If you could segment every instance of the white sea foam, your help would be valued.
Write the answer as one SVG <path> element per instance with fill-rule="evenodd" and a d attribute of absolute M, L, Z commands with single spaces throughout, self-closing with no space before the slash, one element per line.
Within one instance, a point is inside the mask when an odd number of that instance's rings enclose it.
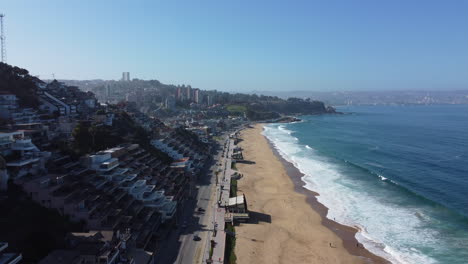
<path fill-rule="evenodd" d="M 292 131 L 287 129 L 286 129 L 285 125 L 282 125 L 278 126 L 278 129 L 282 131 L 283 131 L 289 135 L 293 134 L 292 133 Z"/>
<path fill-rule="evenodd" d="M 341 166 L 320 155 L 308 145 L 302 146 L 290 135 L 294 133 L 283 125 L 279 126 L 274 124 L 266 126 L 263 133 L 278 151 L 283 158 L 290 162 L 304 174 L 302 178 L 305 188 L 321 193 L 316 199 L 329 208 L 327 217 L 345 225 L 356 226 L 360 230 L 355 237 L 372 252 L 395 263 L 435 263 L 436 261 L 418 250 L 417 246 L 424 246 L 429 248 L 437 244 L 437 231 L 423 227 L 423 219 L 415 213 L 416 208 L 403 207 L 397 204 L 388 202 L 386 197 L 394 194 L 384 190 L 372 191 L 361 182 L 353 180 L 346 176 L 346 170 Z M 387 181 L 385 177 L 378 175 L 382 181 Z"/>
<path fill-rule="evenodd" d="M 385 180 L 389 179 L 381 175 L 378 175 L 378 177 L 383 181 L 387 181 Z"/>

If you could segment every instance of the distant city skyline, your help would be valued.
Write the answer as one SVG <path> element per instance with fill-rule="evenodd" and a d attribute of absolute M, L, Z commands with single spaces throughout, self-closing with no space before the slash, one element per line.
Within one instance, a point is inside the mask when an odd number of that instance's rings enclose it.
<path fill-rule="evenodd" d="M 369 1 L 244 1 L 169 1 L 95 1 L 87 0 L 76 2 L 58 1 L 7 0 L 2 2 L 0 13 L 4 13 L 8 64 L 24 68 L 43 79 L 70 79 L 85 80 L 92 79 L 121 80 L 123 72 L 130 72 L 132 78 L 159 80 L 164 83 L 177 85 L 186 84 L 206 90 L 236 91 L 240 92 L 293 90 L 297 91 L 404 90 L 463 90 L 468 88 L 468 1 L 455 0 L 449 1 Z"/>

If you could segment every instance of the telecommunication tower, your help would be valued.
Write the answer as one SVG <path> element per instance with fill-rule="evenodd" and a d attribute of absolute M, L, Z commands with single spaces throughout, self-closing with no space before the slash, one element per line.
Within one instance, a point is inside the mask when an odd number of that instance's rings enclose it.
<path fill-rule="evenodd" d="M 0 14 L 0 33 L 1 51 L 1 62 L 7 63 L 6 62 L 6 47 L 4 31 L 4 14 Z"/>

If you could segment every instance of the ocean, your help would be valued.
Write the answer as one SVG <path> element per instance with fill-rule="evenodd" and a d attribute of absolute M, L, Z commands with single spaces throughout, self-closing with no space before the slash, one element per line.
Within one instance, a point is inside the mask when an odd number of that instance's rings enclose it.
<path fill-rule="evenodd" d="M 299 169 L 303 174 L 304 187 L 319 193 L 318 200 L 330 209 L 327 217 L 340 223 L 359 228 L 357 239 L 372 252 L 395 263 L 423 264 L 428 263 L 445 263 L 449 264 L 468 263 L 468 105 L 431 105 L 427 106 L 350 106 L 338 108 L 344 115 L 301 116 L 302 122 L 286 124 L 270 124 L 265 127 L 264 134 L 283 157 Z"/>

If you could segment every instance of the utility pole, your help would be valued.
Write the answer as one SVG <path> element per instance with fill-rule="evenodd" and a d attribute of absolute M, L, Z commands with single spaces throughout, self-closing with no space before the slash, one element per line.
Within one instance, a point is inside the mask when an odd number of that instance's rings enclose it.
<path fill-rule="evenodd" d="M 4 14 L 0 14 L 0 33 L 1 51 L 1 62 L 6 63 L 6 47 L 4 31 Z"/>

